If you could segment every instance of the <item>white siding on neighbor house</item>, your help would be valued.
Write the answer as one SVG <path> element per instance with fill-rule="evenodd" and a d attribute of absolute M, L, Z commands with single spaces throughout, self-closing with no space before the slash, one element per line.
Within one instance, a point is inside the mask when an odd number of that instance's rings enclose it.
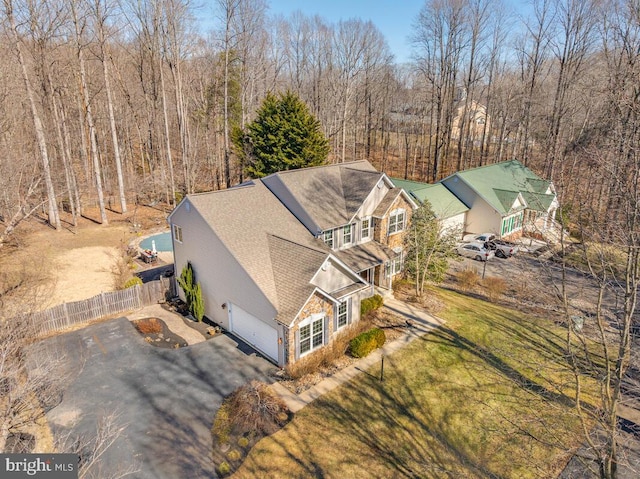
<path fill-rule="evenodd" d="M 326 292 L 332 292 L 348 286 L 354 283 L 354 279 L 345 273 L 344 269 L 331 260 L 327 260 L 323 266 L 324 270 L 321 268 L 314 276 L 311 281 L 311 283 Z"/>
<path fill-rule="evenodd" d="M 478 197 L 474 205 L 467 213 L 466 228 L 466 232 L 479 234 L 487 232 L 499 235 L 501 226 L 502 216 L 486 202 L 482 199 Z"/>
<path fill-rule="evenodd" d="M 205 316 L 229 330 L 228 312 L 226 306 L 231 302 L 240 306 L 249 313 L 272 327 L 276 327 L 275 321 L 276 311 L 263 293 L 218 238 L 194 207 L 186 208 L 187 199 L 171 215 L 170 222 L 182 227 L 183 243 L 173 242 L 174 252 L 175 275 L 179 276 L 184 266 L 190 261 L 195 271 L 196 280 L 201 283 L 205 305 Z M 178 288 L 183 299 L 183 292 Z"/>
<path fill-rule="evenodd" d="M 447 188 L 465 204 L 470 208 L 466 213 L 466 217 L 465 232 L 479 234 L 487 232 L 494 233 L 499 235 L 500 231 L 502 216 L 492 207 L 465 183 L 459 178 L 453 176 L 442 181 Z"/>
<path fill-rule="evenodd" d="M 466 212 L 464 212 L 459 214 L 442 220 L 441 225 L 443 231 L 449 231 L 453 230 L 455 231 L 459 231 L 460 238 L 462 238 L 463 233 L 465 230 Z"/>

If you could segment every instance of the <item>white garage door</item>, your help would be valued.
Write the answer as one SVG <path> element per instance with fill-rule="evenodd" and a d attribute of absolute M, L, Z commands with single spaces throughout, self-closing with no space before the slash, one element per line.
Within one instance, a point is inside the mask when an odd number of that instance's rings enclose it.
<path fill-rule="evenodd" d="M 230 320 L 230 330 L 235 334 L 267 356 L 277 362 L 278 360 L 278 338 L 276 329 L 268 325 L 236 305 L 232 303 L 229 310 Z"/>

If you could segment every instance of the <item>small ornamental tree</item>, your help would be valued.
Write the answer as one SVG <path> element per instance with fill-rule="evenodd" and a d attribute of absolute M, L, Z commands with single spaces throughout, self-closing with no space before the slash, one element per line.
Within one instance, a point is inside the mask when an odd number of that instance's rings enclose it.
<path fill-rule="evenodd" d="M 204 314 L 204 300 L 200 283 L 195 281 L 195 275 L 191 264 L 189 261 L 183 268 L 180 277 L 177 279 L 178 283 L 185 293 L 185 298 L 189 312 L 199 321 L 202 321 Z"/>
<path fill-rule="evenodd" d="M 195 285 L 192 296 L 192 302 L 190 308 L 190 310 L 195 318 L 200 322 L 201 322 L 204 316 L 204 299 L 203 299 L 201 286 L 198 281 Z"/>
<path fill-rule="evenodd" d="M 406 271 L 416 282 L 416 295 L 421 296 L 424 290 L 424 286 L 427 279 L 437 282 L 442 281 L 448 268 L 448 258 L 456 256 L 455 251 L 456 240 L 458 236 L 458 230 L 443 229 L 440 221 L 433 211 L 429 202 L 425 201 L 412 215 L 410 226 L 405 237 L 405 243 L 406 257 L 405 261 Z"/>
<path fill-rule="evenodd" d="M 278 171 L 325 164 L 330 150 L 329 143 L 322 131 L 320 123 L 309 111 L 305 103 L 294 93 L 288 91 L 277 95 L 268 93 L 257 113 L 257 117 L 243 130 L 234 130 L 233 139 L 235 151 L 245 166 L 245 174 L 255 178 L 259 178 Z"/>
<path fill-rule="evenodd" d="M 178 283 L 183 290 L 185 294 L 185 300 L 188 306 L 190 306 L 192 300 L 192 296 L 194 287 L 194 274 L 193 269 L 191 263 L 187 263 L 183 268 L 180 275 L 177 279 Z"/>

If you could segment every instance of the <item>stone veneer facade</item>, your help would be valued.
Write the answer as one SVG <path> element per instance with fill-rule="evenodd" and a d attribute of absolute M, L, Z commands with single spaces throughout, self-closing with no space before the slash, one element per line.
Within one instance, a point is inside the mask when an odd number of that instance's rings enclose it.
<path fill-rule="evenodd" d="M 299 328 L 299 323 L 306 318 L 313 314 L 324 313 L 328 318 L 328 329 L 325 333 L 329 339 L 333 333 L 334 321 L 334 304 L 319 293 L 314 293 L 314 295 L 309 299 L 295 319 L 293 326 L 286 329 L 286 345 L 285 356 L 287 364 L 293 364 L 296 360 L 295 354 L 296 350 L 295 340 L 296 334 Z"/>
<path fill-rule="evenodd" d="M 404 234 L 410 222 L 413 211 L 411 204 L 401 195 L 396 199 L 388 210 L 388 213 L 383 218 L 379 219 L 375 222 L 374 239 L 379 242 L 386 245 L 391 248 L 403 247 L 404 238 Z M 387 235 L 389 216 L 389 212 L 402 207 L 405 211 L 405 231 Z"/>
<path fill-rule="evenodd" d="M 413 213 L 413 209 L 411 205 L 401 194 L 393 203 L 384 217 L 375 222 L 374 239 L 380 243 L 384 244 L 392 249 L 400 247 L 404 249 L 404 239 L 406 230 L 410 222 Z M 391 235 L 387 235 L 389 219 L 389 212 L 402 207 L 405 211 L 405 229 L 401 232 L 395 233 Z M 384 265 L 375 267 L 375 273 L 376 283 L 385 288 L 391 288 L 392 285 L 388 283 L 384 273 L 385 269 Z"/>

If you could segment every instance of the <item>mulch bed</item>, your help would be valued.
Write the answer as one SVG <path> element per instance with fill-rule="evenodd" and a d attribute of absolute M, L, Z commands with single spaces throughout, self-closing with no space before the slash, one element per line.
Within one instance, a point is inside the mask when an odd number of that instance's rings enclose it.
<path fill-rule="evenodd" d="M 299 394 L 314 386 L 323 380 L 332 376 L 343 369 L 357 362 L 359 358 L 354 358 L 347 351 L 341 356 L 328 365 L 320 364 L 314 371 L 299 378 L 293 378 L 289 376 L 285 370 L 276 370 L 275 377 L 279 383 L 295 394 Z M 386 338 L 386 343 L 391 342 L 398 338 L 406 332 L 407 324 L 404 318 L 402 318 L 382 308 L 378 310 L 370 313 L 370 317 L 362 320 L 365 324 L 362 331 L 377 327 L 384 330 Z"/>
<path fill-rule="evenodd" d="M 293 414 L 288 410 L 282 399 L 272 392 L 267 384 L 255 381 L 242 386 L 227 397 L 218 411 L 212 427 L 212 456 L 218 477 L 225 477 L 233 473 L 244 461 L 251 448 L 264 437 L 274 434 L 283 427 L 293 418 Z M 237 406 L 240 401 L 241 407 Z"/>
<path fill-rule="evenodd" d="M 207 340 L 217 336 L 222 333 L 222 329 L 219 326 L 205 318 L 200 322 L 189 317 L 189 312 L 185 303 L 179 300 L 164 303 L 161 305 L 165 310 L 182 315 L 182 320 L 185 325 L 199 332 Z M 214 328 L 215 334 L 210 334 L 211 328 Z"/>
<path fill-rule="evenodd" d="M 181 347 L 185 347 L 189 344 L 181 337 L 173 333 L 167 326 L 165 322 L 158 318 L 145 318 L 133 321 L 133 324 L 136 329 L 143 337 L 146 342 L 156 347 L 171 349 L 176 349 Z"/>

